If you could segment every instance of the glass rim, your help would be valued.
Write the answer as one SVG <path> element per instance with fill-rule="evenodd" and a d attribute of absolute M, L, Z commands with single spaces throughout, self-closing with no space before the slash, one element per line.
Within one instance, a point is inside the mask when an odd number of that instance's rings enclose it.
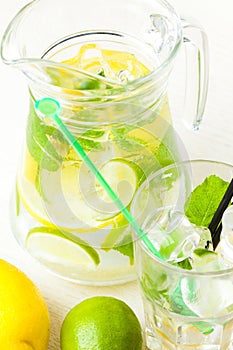
<path fill-rule="evenodd" d="M 182 268 L 172 265 L 165 261 L 163 261 L 158 257 L 148 250 L 143 241 L 137 236 L 135 231 L 133 236 L 137 238 L 134 240 L 135 244 L 139 244 L 140 248 L 149 256 L 154 260 L 165 268 L 170 270 L 177 274 L 181 274 L 186 277 L 195 276 L 203 277 L 203 278 L 207 276 L 212 277 L 227 276 L 233 274 L 233 267 L 218 271 L 211 271 L 205 272 L 182 269 Z M 164 167 L 153 173 L 142 183 L 135 195 L 132 204 L 132 212 L 133 210 L 134 204 L 137 200 L 137 198 L 147 183 L 164 172 L 175 167 L 179 167 L 188 164 L 203 163 L 218 164 L 228 168 L 233 168 L 233 164 L 228 163 L 221 161 L 216 160 L 200 159 L 191 159 L 193 160 L 188 160 L 177 162 L 168 166 Z"/>

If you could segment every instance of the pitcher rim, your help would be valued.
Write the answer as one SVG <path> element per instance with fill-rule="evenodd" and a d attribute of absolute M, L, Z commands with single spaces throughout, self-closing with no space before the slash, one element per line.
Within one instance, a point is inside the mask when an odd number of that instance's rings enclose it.
<path fill-rule="evenodd" d="M 167 8 L 172 14 L 175 17 L 177 26 L 177 35 L 176 40 L 173 47 L 171 51 L 163 61 L 155 69 L 151 71 L 147 74 L 141 77 L 135 79 L 126 83 L 112 80 L 112 79 L 104 77 L 97 77 L 104 82 L 116 85 L 119 90 L 119 87 L 126 88 L 125 91 L 134 91 L 143 84 L 151 81 L 155 77 L 165 71 L 167 66 L 172 62 L 176 55 L 180 47 L 182 39 L 182 29 L 181 20 L 179 16 L 173 6 L 166 0 L 155 0 L 160 3 L 161 3 L 163 7 Z M 53 65 L 60 68 L 65 68 L 82 74 L 88 76 L 92 78 L 96 78 L 96 74 L 77 68 L 58 62 L 52 60 L 42 59 L 43 55 L 39 58 L 33 58 L 22 57 L 15 59 L 7 59 L 4 54 L 4 50 L 7 44 L 7 38 L 15 23 L 26 10 L 41 0 L 32 0 L 18 11 L 9 23 L 3 35 L 1 42 L 0 54 L 3 62 L 8 65 L 14 67 L 24 65 L 31 63 L 39 63 L 43 62 L 45 64 Z M 29 79 L 37 83 L 42 81 L 40 79 L 36 79 L 28 76 Z M 54 87 L 56 92 L 57 86 L 53 84 L 49 83 L 50 88 Z M 105 30 L 106 34 L 109 31 Z M 95 32 L 99 32 L 96 29 Z M 73 91 L 79 91 L 78 89 Z M 73 95 L 70 92 L 69 95 Z M 55 44 L 54 42 L 51 46 Z"/>

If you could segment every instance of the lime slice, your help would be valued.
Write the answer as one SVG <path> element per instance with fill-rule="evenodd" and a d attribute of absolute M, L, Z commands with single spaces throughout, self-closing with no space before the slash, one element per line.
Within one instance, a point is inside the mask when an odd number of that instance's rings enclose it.
<path fill-rule="evenodd" d="M 218 255 L 216 252 L 205 249 L 199 248 L 197 249 L 195 249 L 192 253 L 192 259 L 193 263 L 192 264 L 193 268 L 198 270 L 199 271 L 208 269 L 208 265 L 216 262 L 217 264 L 218 260 Z"/>
<path fill-rule="evenodd" d="M 131 201 L 137 187 L 137 175 L 132 167 L 129 162 L 123 159 L 113 159 L 105 164 L 100 170 L 103 176 L 110 186 L 122 201 L 126 207 Z M 113 202 L 109 197 L 104 189 L 96 182 L 96 186 L 97 192 L 99 196 L 102 200 L 109 203 Z M 116 208 L 116 213 L 118 210 Z"/>
<path fill-rule="evenodd" d="M 52 228 L 48 227 L 37 227 L 29 231 L 27 238 L 27 247 L 30 253 L 40 261 L 52 261 L 52 263 L 57 263 L 67 265 L 82 265 L 87 266 L 90 268 L 94 268 L 100 263 L 100 259 L 98 254 L 96 250 L 86 242 L 78 237 L 71 234 L 67 232 L 63 232 L 57 229 Z"/>
<path fill-rule="evenodd" d="M 94 227 L 105 223 L 105 225 L 115 222 L 116 216 L 120 214 L 119 210 L 106 193 L 104 189 L 99 184 L 93 175 L 89 171 L 83 163 L 80 167 L 74 166 L 67 166 L 62 169 L 61 182 L 64 197 L 70 209 L 80 221 Z M 104 164 L 99 170 L 104 178 L 117 194 L 126 207 L 131 201 L 139 183 L 140 172 L 136 165 L 121 158 L 117 158 L 104 163 Z"/>

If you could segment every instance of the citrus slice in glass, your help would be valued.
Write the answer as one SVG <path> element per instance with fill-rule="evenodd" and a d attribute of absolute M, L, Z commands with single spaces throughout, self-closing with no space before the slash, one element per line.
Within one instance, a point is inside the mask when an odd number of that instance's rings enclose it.
<path fill-rule="evenodd" d="M 214 267 L 214 263 L 216 263 L 217 266 L 218 260 L 218 255 L 216 252 L 212 251 L 202 248 L 196 248 L 192 253 L 192 264 L 193 268 L 198 270 L 199 271 L 206 271 L 208 270 L 208 266 L 210 267 Z"/>
<path fill-rule="evenodd" d="M 37 222 L 49 227 L 58 228 L 69 231 L 74 231 L 80 233 L 87 233 L 95 231 L 110 224 L 110 222 L 105 223 L 98 222 L 96 227 L 91 227 L 87 225 L 83 225 L 71 211 L 64 198 L 63 190 L 67 190 L 61 188 L 61 178 L 62 168 L 55 172 L 50 172 L 44 169 L 39 170 L 38 165 L 35 173 L 34 166 L 36 163 L 27 150 L 25 154 L 25 160 L 22 164 L 24 168 L 23 173 L 19 172 L 17 179 L 17 193 L 16 195 L 18 202 L 22 202 L 25 209 Z M 66 179 L 66 183 L 69 183 L 70 179 Z"/>
<path fill-rule="evenodd" d="M 70 166 L 63 168 L 61 177 L 61 181 L 64 197 L 68 206 L 75 216 L 82 222 L 94 227 L 104 223 L 109 224 L 114 221 L 116 216 L 120 214 L 119 210 L 109 197 L 105 191 L 100 185 L 83 163 L 80 167 Z M 137 188 L 140 178 L 140 171 L 137 165 L 133 163 L 120 158 L 107 161 L 100 167 L 99 171 L 110 186 L 117 194 L 126 207 L 130 203 Z"/>
<path fill-rule="evenodd" d="M 49 261 L 53 264 L 63 264 L 64 266 L 71 265 L 82 265 L 87 266 L 90 268 L 95 268 L 100 263 L 100 259 L 98 254 L 96 250 L 89 244 L 83 240 L 76 236 L 72 235 L 68 232 L 64 232 L 60 230 L 48 227 L 38 227 L 30 230 L 27 237 L 27 247 L 29 252 L 40 261 L 45 262 Z"/>
<path fill-rule="evenodd" d="M 73 199 L 71 196 L 67 204 L 67 198 L 69 191 L 67 188 L 67 193 L 63 193 L 62 190 L 66 192 L 66 188 L 61 189 L 60 181 L 61 177 L 57 172 L 49 173 L 45 171 L 41 171 L 41 178 L 40 185 L 42 189 L 40 194 L 34 183 L 34 185 L 25 178 L 21 176 L 18 176 L 17 183 L 17 188 L 19 200 L 21 201 L 26 210 L 37 222 L 50 227 L 63 229 L 67 231 L 73 231 L 81 234 L 84 233 L 90 233 L 102 228 L 111 224 L 110 220 L 106 222 L 93 222 L 92 227 L 81 220 L 81 222 L 76 214 L 69 208 L 72 208 Z M 82 217 L 82 212 L 85 211 L 85 205 L 83 208 L 81 203 L 79 203 L 81 208 L 80 216 Z M 65 172 L 63 179 L 65 178 L 65 183 L 69 183 L 69 179 L 66 179 L 66 175 L 70 175 Z M 77 197 L 76 202 L 77 204 Z"/>
<path fill-rule="evenodd" d="M 89 233 L 116 223 L 117 217 L 120 213 L 119 210 L 100 186 L 93 175 L 89 171 L 85 165 L 80 162 L 78 163 L 67 162 L 62 168 L 55 172 L 50 172 L 44 169 L 40 171 L 39 178 L 39 188 L 24 176 L 18 176 L 17 186 L 19 197 L 28 213 L 39 222 L 46 226 L 63 229 L 69 231 L 74 231 L 78 233 Z M 121 158 L 117 158 L 106 162 L 100 167 L 100 171 L 105 179 L 118 195 L 126 207 L 130 203 L 138 186 L 142 173 L 139 167 L 134 163 Z"/>
<path fill-rule="evenodd" d="M 124 82 L 129 80 L 133 80 L 138 78 L 144 76 L 151 71 L 132 53 L 124 51 L 106 49 L 96 44 L 86 44 L 81 47 L 76 56 L 62 62 L 64 64 L 74 67 L 80 68 L 91 73 L 105 77 L 115 81 L 120 81 Z"/>

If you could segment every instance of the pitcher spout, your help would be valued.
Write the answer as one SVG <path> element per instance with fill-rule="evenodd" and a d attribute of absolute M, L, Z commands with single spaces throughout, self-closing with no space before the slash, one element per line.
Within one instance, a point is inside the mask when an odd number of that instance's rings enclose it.
<path fill-rule="evenodd" d="M 24 62 L 27 55 L 26 49 L 27 43 L 27 39 L 22 30 L 24 26 L 25 17 L 26 18 L 30 17 L 30 13 L 32 9 L 32 6 L 35 1 L 32 1 L 22 8 L 15 16 L 9 24 L 3 36 L 1 46 L 1 57 L 4 63 L 12 66 L 20 64 Z"/>

